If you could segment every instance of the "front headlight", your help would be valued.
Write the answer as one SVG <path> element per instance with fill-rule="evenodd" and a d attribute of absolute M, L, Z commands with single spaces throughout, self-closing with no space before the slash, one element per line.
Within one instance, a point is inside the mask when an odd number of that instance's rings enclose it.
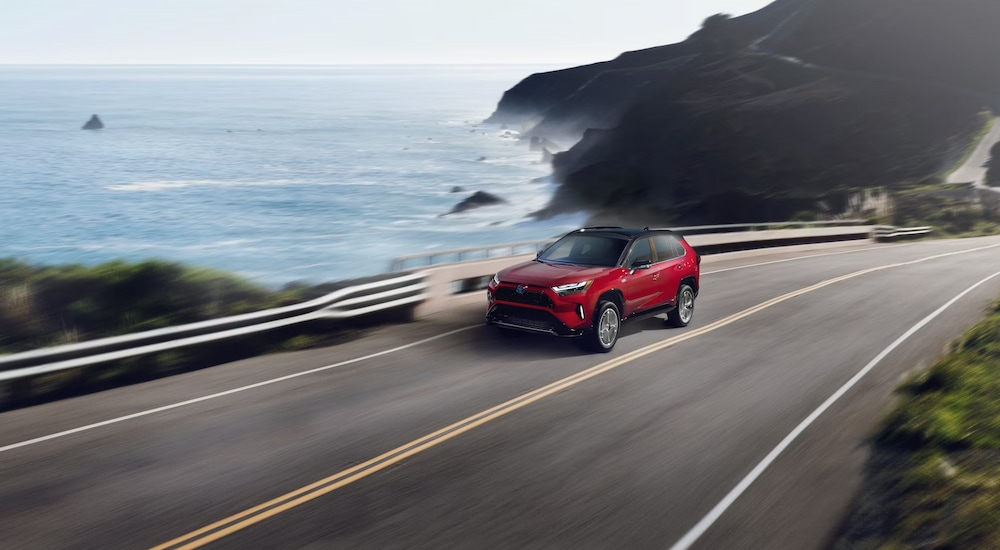
<path fill-rule="evenodd" d="M 493 286 L 497 286 L 500 282 L 498 275 L 499 274 L 495 274 L 492 279 L 492 284 Z"/>
<path fill-rule="evenodd" d="M 552 287 L 552 290 L 561 296 L 565 296 L 585 291 L 593 282 L 593 280 L 589 280 L 587 281 L 573 283 Z"/>

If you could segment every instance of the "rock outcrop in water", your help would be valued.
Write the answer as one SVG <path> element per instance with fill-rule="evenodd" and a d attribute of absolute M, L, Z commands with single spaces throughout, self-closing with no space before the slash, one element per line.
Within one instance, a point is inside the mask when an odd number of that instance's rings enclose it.
<path fill-rule="evenodd" d="M 501 204 L 506 204 L 507 201 L 493 194 L 481 191 L 477 191 L 476 193 L 457 204 L 451 211 L 446 214 L 442 214 L 441 216 L 458 213 L 486 206 Z"/>
<path fill-rule="evenodd" d="M 103 129 L 104 125 L 100 118 L 97 114 L 94 114 L 82 127 L 83 130 L 96 130 Z"/>
<path fill-rule="evenodd" d="M 804 210 L 840 212 L 851 189 L 876 187 L 901 188 L 933 180 L 958 158 L 982 126 L 981 110 L 994 106 L 1000 94 L 1000 72 L 991 58 L 999 48 L 1000 3 L 993 0 L 777 0 L 760 11 L 739 18 L 713 17 L 685 42 L 623 54 L 612 61 L 532 75 L 507 92 L 489 122 L 519 125 L 538 147 L 543 139 L 580 141 L 568 151 L 554 155 L 553 167 L 560 186 L 544 215 L 573 211 L 628 215 L 636 225 L 755 222 L 788 219 Z"/>

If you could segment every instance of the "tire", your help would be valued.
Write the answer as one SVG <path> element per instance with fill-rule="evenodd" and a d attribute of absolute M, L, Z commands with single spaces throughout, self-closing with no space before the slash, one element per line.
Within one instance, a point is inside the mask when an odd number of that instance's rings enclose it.
<path fill-rule="evenodd" d="M 677 327 L 686 327 L 693 320 L 695 301 L 695 293 L 693 288 L 687 284 L 682 284 L 678 290 L 676 301 L 676 308 L 668 313 L 667 318 L 667 323 L 672 326 Z"/>
<path fill-rule="evenodd" d="M 621 326 L 621 319 L 620 312 L 616 304 L 610 301 L 602 300 L 596 307 L 593 318 L 593 328 L 584 335 L 586 347 L 595 352 L 604 353 L 610 352 L 617 342 Z"/>

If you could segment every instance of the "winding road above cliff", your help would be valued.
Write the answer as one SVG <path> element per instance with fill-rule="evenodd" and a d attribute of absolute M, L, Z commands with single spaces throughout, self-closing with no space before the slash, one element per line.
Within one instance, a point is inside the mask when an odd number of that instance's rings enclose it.
<path fill-rule="evenodd" d="M 804 17 L 811 13 L 818 3 L 811 0 L 803 3 L 803 6 L 782 22 L 769 34 L 754 41 L 748 48 L 750 52 L 768 56 L 808 68 L 878 81 L 900 83 L 937 88 L 970 96 L 983 101 L 985 105 L 992 107 L 995 115 L 1000 115 L 1000 99 L 989 94 L 968 88 L 912 78 L 829 67 L 808 62 L 798 58 L 776 53 L 769 48 L 768 43 L 776 40 L 780 42 L 782 36 L 792 31 Z M 995 116 L 992 122 L 991 130 L 980 139 L 973 152 L 965 162 L 947 176 L 947 184 L 967 184 L 972 183 L 975 187 L 1000 192 L 1000 188 L 992 188 L 985 184 L 991 147 L 1000 142 L 1000 118 Z"/>
<path fill-rule="evenodd" d="M 985 185 L 988 164 L 991 158 L 990 151 L 993 146 L 1000 141 L 1000 119 L 994 119 L 990 131 L 980 140 L 975 149 L 963 165 L 948 175 L 947 183 L 958 184 L 964 184 L 973 183 L 976 187 L 989 189 L 1000 192 L 998 188 L 989 187 Z"/>
<path fill-rule="evenodd" d="M 529 335 L 507 339 L 481 323 L 485 303 L 410 324 L 383 328 L 338 347 L 262 357 L 96 394 L 0 414 L 0 522 L 5 548 L 664 548 L 823 548 L 835 533 L 858 487 L 868 450 L 865 443 L 904 373 L 931 361 L 1000 294 L 1000 237 L 893 245 L 853 244 L 740 253 L 707 258 L 695 320 L 688 329 L 669 329 L 657 318 L 626 324 L 618 347 L 609 355 L 584 354 L 573 342 Z"/>

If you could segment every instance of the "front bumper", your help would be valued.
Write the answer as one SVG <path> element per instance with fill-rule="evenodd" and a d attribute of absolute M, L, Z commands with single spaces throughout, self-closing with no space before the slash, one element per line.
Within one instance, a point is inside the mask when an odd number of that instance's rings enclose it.
<path fill-rule="evenodd" d="M 500 327 L 528 332 L 552 335 L 562 337 L 576 337 L 582 335 L 583 331 L 578 329 L 572 329 L 562 322 L 552 313 L 537 309 L 503 304 L 495 304 L 490 307 L 486 317 L 486 323 Z"/>
<path fill-rule="evenodd" d="M 557 294 L 550 289 L 535 287 L 522 287 L 523 292 L 517 292 L 518 285 L 506 283 L 495 286 L 491 285 L 488 289 L 488 298 L 490 303 L 486 318 L 487 323 L 508 328 L 530 332 L 549 334 L 564 337 L 580 336 L 591 324 L 589 319 L 591 308 L 586 305 L 586 292 L 565 297 Z"/>

